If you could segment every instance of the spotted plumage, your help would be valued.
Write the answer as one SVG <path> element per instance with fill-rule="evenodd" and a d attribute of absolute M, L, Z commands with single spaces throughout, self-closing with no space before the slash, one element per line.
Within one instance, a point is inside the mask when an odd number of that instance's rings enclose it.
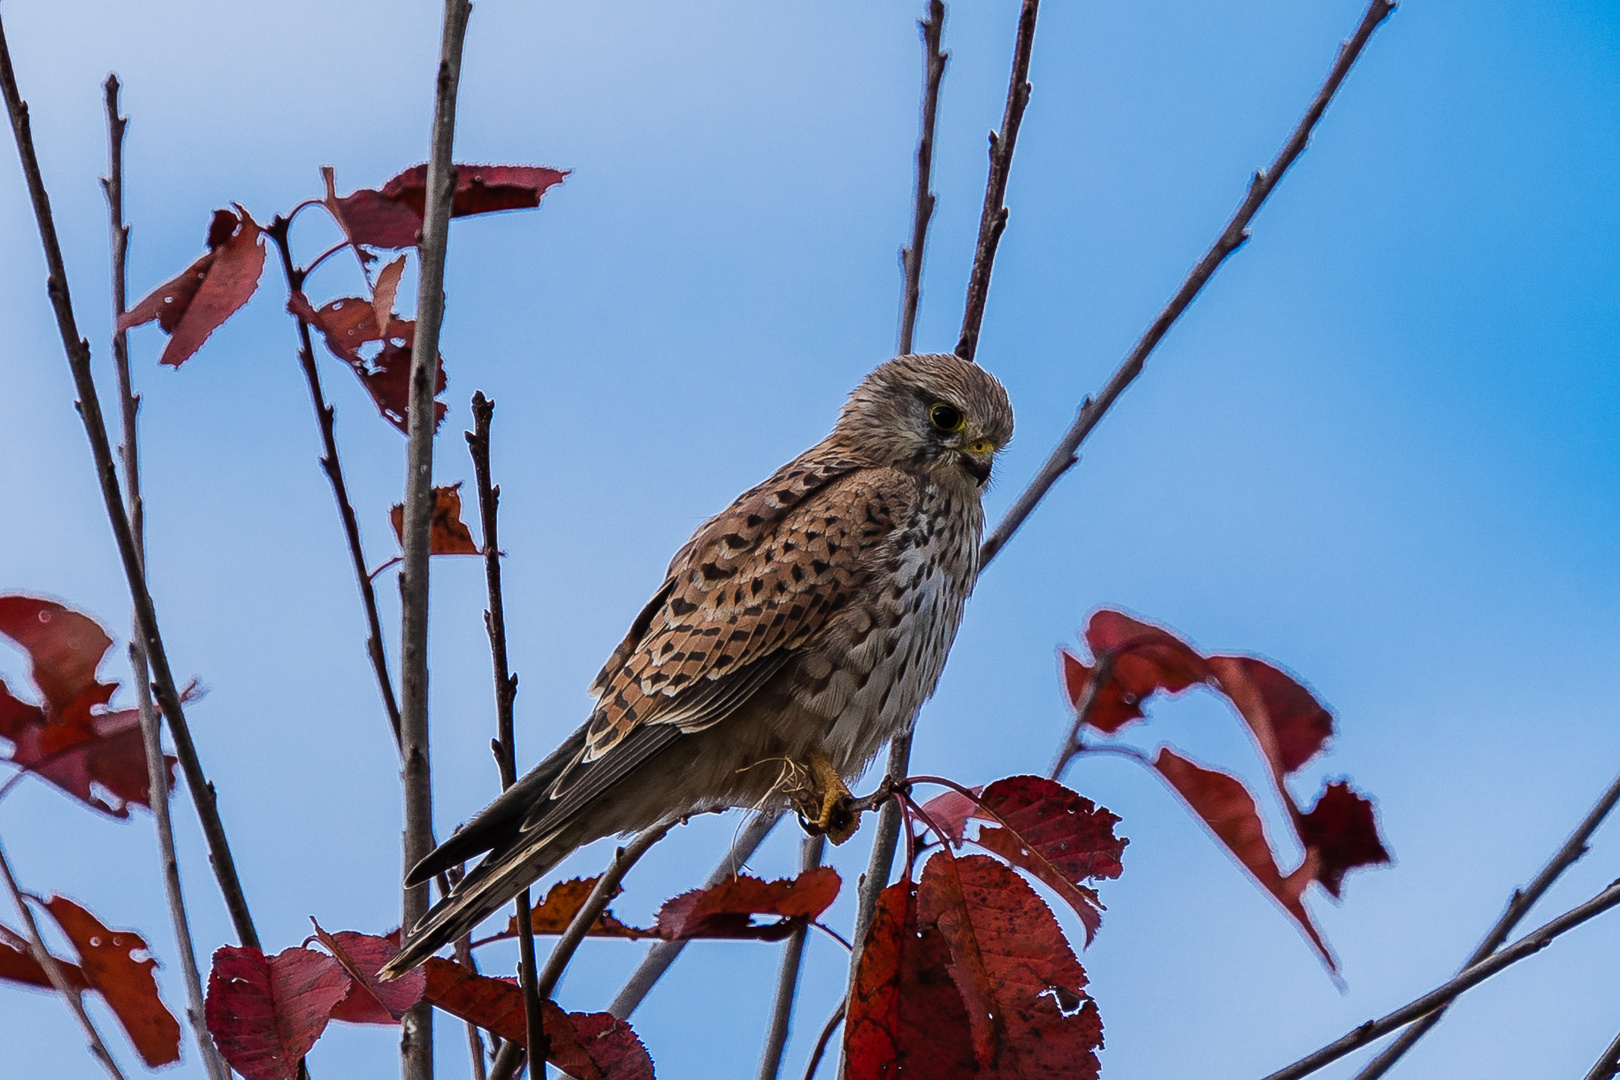
<path fill-rule="evenodd" d="M 975 577 L 983 514 L 980 500 L 994 457 L 1012 435 L 1012 413 L 1003 387 L 982 369 L 950 355 L 902 356 L 879 367 L 852 392 L 831 435 L 702 525 L 671 562 L 664 580 L 590 687 L 597 704 L 589 719 L 561 747 L 413 869 L 406 880 L 414 884 L 479 854 L 490 853 L 415 929 L 386 973 L 399 975 L 482 920 L 582 843 L 697 812 L 733 806 L 793 805 L 811 819 L 818 813 L 802 796 L 807 776 L 826 807 L 817 822 L 837 841 L 849 835 L 827 816 L 846 779 L 856 777 L 889 738 L 909 726 L 937 684 Z"/>

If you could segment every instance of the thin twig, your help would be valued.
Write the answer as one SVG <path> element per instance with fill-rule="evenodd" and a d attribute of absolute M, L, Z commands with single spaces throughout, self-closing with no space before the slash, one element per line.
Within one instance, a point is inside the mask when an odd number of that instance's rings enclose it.
<path fill-rule="evenodd" d="M 428 646 L 430 525 L 434 501 L 431 493 L 437 364 L 444 307 L 444 273 L 455 175 L 452 160 L 456 106 L 466 28 L 470 13 L 469 0 L 445 0 L 426 182 L 424 220 L 418 245 L 419 275 L 416 329 L 409 378 L 407 470 L 402 531 L 403 567 L 399 581 L 402 601 L 401 646 L 401 748 L 404 795 L 404 867 L 414 866 L 432 850 L 433 840 L 428 698 Z M 432 1007 L 422 1003 L 408 1012 L 402 1023 L 401 1053 L 403 1080 L 430 1080 L 433 1074 Z M 402 924 L 414 927 L 427 911 L 429 899 L 426 883 L 402 890 Z"/>
<path fill-rule="evenodd" d="M 847 998 L 841 1001 L 827 1022 L 809 1059 L 804 1076 L 804 1080 L 813 1080 L 832 1037 L 839 1024 L 844 1020 L 848 1002 Z"/>
<path fill-rule="evenodd" d="M 985 309 L 997 246 L 1008 219 L 1005 197 L 1017 135 L 1032 88 L 1028 79 L 1039 0 L 1024 0 L 1020 14 L 1013 61 L 1001 130 L 989 134 L 989 170 L 974 259 L 968 287 L 961 333 L 955 353 L 971 362 L 975 356 Z"/>
<path fill-rule="evenodd" d="M 788 939 L 785 945 L 770 1026 L 759 1072 L 759 1080 L 775 1080 L 779 1075 L 782 1057 L 790 1032 L 792 1014 L 797 994 L 800 972 L 807 934 L 807 927 L 799 927 Z M 807 872 L 821 865 L 825 847 L 825 835 L 817 835 L 801 840 L 801 872 Z"/>
<path fill-rule="evenodd" d="M 520 1073 L 527 1061 L 526 1047 L 514 1040 L 505 1043 L 497 1054 L 492 1064 L 488 1080 L 512 1080 Z"/>
<path fill-rule="evenodd" d="M 1617 776 L 1573 833 L 1527 886 L 1514 891 L 1504 911 L 1490 931 L 1463 965 L 1465 970 L 1483 960 L 1497 950 L 1516 926 L 1565 870 L 1585 854 L 1590 837 L 1620 801 L 1620 776 Z M 1444 1016 L 1445 1010 L 1440 1009 L 1411 1026 L 1356 1074 L 1355 1080 L 1373 1080 L 1384 1075 L 1418 1040 Z"/>
<path fill-rule="evenodd" d="M 901 251 L 903 286 L 901 318 L 898 340 L 898 354 L 904 355 L 912 353 L 914 327 L 920 300 L 923 253 L 936 198 L 931 189 L 931 174 L 938 99 L 948 57 L 940 48 L 945 10 L 942 0 L 930 0 L 928 17 L 918 22 L 924 47 L 925 64 L 921 127 L 916 153 L 916 178 L 913 208 L 913 228 L 910 244 Z"/>
<path fill-rule="evenodd" d="M 1058 780 L 1074 758 L 1088 749 L 1080 735 L 1089 723 L 1103 686 L 1108 680 L 1116 657 L 1116 653 L 1110 652 L 1097 658 L 1095 665 L 1080 699 L 1075 708 L 1075 718 L 1060 750 L 1048 775 L 1051 780 Z"/>
<path fill-rule="evenodd" d="M 1096 397 L 1085 400 L 1072 426 L 981 548 L 980 568 L 990 561 L 1063 474 L 1076 463 L 1079 446 L 1127 386 L 1140 374 L 1146 359 L 1227 258 L 1246 241 L 1250 222 L 1307 144 L 1315 126 L 1377 26 L 1396 8 L 1395 0 L 1372 0 L 1351 40 L 1342 44 L 1328 77 L 1269 168 L 1255 173 L 1244 199 L 1216 241 L 1189 273 L 1177 292 L 1152 323 Z"/>
<path fill-rule="evenodd" d="M 465 1024 L 468 1038 L 469 1050 L 473 1080 L 486 1080 L 485 1048 L 480 1028 L 469 1019 Z M 469 934 L 455 940 L 454 947 L 456 962 L 470 971 L 477 972 L 478 968 L 476 959 L 473 954 Z"/>
<path fill-rule="evenodd" d="M 1620 1035 L 1617 1035 L 1586 1075 L 1585 1080 L 1612 1080 L 1620 1071 Z"/>
<path fill-rule="evenodd" d="M 187 993 L 187 1016 L 210 1080 L 230 1080 L 206 1026 L 201 979 L 180 880 L 170 812 L 169 776 L 161 746 L 160 720 L 151 696 L 149 666 L 136 629 L 129 648 L 149 784 L 149 804 L 153 813 L 169 910 Z M 111 73 L 103 83 L 109 140 L 109 170 L 101 182 L 108 205 L 111 248 L 112 291 L 114 323 L 126 310 L 129 226 L 123 221 L 122 152 L 127 119 L 119 114 L 119 80 Z M 112 346 L 121 407 L 121 457 L 133 539 L 144 574 L 145 565 L 143 504 L 141 496 L 137 421 L 140 399 L 132 387 L 126 331 L 114 330 Z"/>
<path fill-rule="evenodd" d="M 309 324 L 302 316 L 294 314 L 300 341 L 299 359 L 307 384 L 323 442 L 323 453 L 320 464 L 330 483 L 343 527 L 368 624 L 367 650 L 397 748 L 401 743 L 400 711 L 388 668 L 372 574 L 368 570 L 362 545 L 357 516 L 348 494 L 335 436 L 335 410 L 325 399 L 313 348 Z M 290 246 L 290 218 L 278 216 L 264 229 L 278 249 L 290 296 L 301 290 L 310 270 L 295 267 Z"/>
<path fill-rule="evenodd" d="M 483 535 L 488 605 L 484 618 L 491 649 L 497 716 L 498 768 L 503 791 L 516 782 L 514 703 L 518 685 L 517 675 L 510 673 L 506 636 L 498 534 L 499 487 L 493 484 L 490 451 L 490 431 L 495 403 L 478 390 L 471 401 L 476 430 L 465 433 L 474 466 Z M 520 981 L 524 996 L 528 1046 L 536 1045 L 544 1033 L 541 999 L 536 989 L 536 957 L 530 909 L 531 893 L 526 887 L 515 899 L 515 920 L 519 929 Z"/>
<path fill-rule="evenodd" d="M 79 992 L 68 982 L 61 968 L 46 946 L 40 934 L 37 923 L 16 882 L 3 849 L 0 847 L 0 869 L 14 903 L 24 923 L 34 957 L 59 995 L 76 1017 L 88 1040 L 90 1051 L 115 1080 L 124 1080 L 123 1076 L 86 1011 Z"/>
<path fill-rule="evenodd" d="M 216 804 L 216 795 L 201 767 L 166 652 L 119 486 L 112 452 L 91 369 L 89 344 L 77 331 L 63 260 L 50 206 L 32 140 L 27 106 L 20 96 L 3 26 L 0 18 L 0 91 L 5 99 L 48 266 L 47 288 L 78 397 L 77 406 L 91 446 L 100 487 L 131 595 L 139 636 L 152 668 L 158 707 L 167 718 L 179 759 L 208 844 L 215 874 L 241 944 L 257 948 L 259 943 Z"/>
<path fill-rule="evenodd" d="M 664 973 L 676 960 L 688 943 L 683 940 L 656 943 L 609 1006 L 608 1012 L 620 1020 L 628 1019 Z M 783 816 L 783 811 L 778 810 L 755 814 L 736 837 L 725 858 L 718 864 L 705 883 L 704 888 L 714 888 L 736 874 L 747 862 Z"/>
<path fill-rule="evenodd" d="M 1502 970 L 1544 948 L 1560 935 L 1620 904 L 1620 880 L 1616 880 L 1592 899 L 1561 915 L 1502 950 L 1469 967 L 1449 981 L 1380 1019 L 1366 1022 L 1336 1041 L 1291 1065 L 1267 1076 L 1263 1080 L 1298 1080 L 1388 1033 L 1406 1025 L 1447 1005 L 1462 993 Z"/>

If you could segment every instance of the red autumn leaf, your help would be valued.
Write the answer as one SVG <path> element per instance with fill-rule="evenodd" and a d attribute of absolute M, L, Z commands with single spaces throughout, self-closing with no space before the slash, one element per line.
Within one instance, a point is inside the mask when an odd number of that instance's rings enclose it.
<path fill-rule="evenodd" d="M 1096 1052 L 1102 1045 L 1102 1024 L 1095 1004 L 1083 990 L 1088 980 L 1051 911 L 1027 883 L 1003 863 L 983 855 L 951 858 L 942 853 L 931 858 L 924 868 L 917 895 L 919 925 L 935 924 L 949 947 L 951 976 L 967 1007 L 970 1034 L 982 1077 L 1029 1078 L 1059 1076 L 1096 1080 L 1099 1068 Z"/>
<path fill-rule="evenodd" d="M 154 975 L 157 961 L 146 954 L 147 944 L 139 935 L 127 930 L 113 931 L 73 901 L 54 895 L 44 905 L 73 944 L 80 957 L 79 969 L 87 983 L 107 1002 L 146 1065 L 153 1068 L 179 1061 L 181 1032 L 178 1022 L 160 999 Z"/>
<path fill-rule="evenodd" d="M 977 1069 L 966 1009 L 949 971 L 950 953 L 937 927 L 918 928 L 915 886 L 907 879 L 885 888 L 879 896 L 857 968 L 844 1027 L 847 1080 L 890 1080 L 901 1075 L 909 1080 L 948 1080 L 976 1075 Z"/>
<path fill-rule="evenodd" d="M 1344 780 L 1328 783 L 1313 810 L 1298 816 L 1297 823 L 1300 836 L 1307 849 L 1316 855 L 1316 878 L 1331 895 L 1337 898 L 1341 895 L 1343 876 L 1349 870 L 1364 866 L 1389 864 L 1390 857 L 1378 834 L 1372 802 L 1352 790 Z"/>
<path fill-rule="evenodd" d="M 842 881 L 834 868 L 824 866 L 808 870 L 793 878 L 768 882 L 752 876 L 737 875 L 712 888 L 692 890 L 668 900 L 658 913 L 656 924 L 660 934 L 667 939 L 716 938 L 780 940 L 817 918 L 836 900 Z M 779 921 L 762 925 L 754 923 L 753 916 L 779 916 Z"/>
<path fill-rule="evenodd" d="M 155 320 L 171 336 L 159 362 L 178 368 L 200 348 L 209 336 L 250 299 L 258 285 L 266 258 L 260 229 L 245 209 L 237 205 L 238 216 L 227 210 L 216 210 L 208 234 L 209 251 L 175 278 L 159 287 L 116 320 L 120 331 Z"/>
<path fill-rule="evenodd" d="M 423 998 L 425 985 L 425 976 L 419 967 L 392 981 L 382 982 L 377 977 L 378 970 L 399 951 L 398 940 L 346 931 L 329 934 L 315 922 L 315 937 L 332 953 L 350 977 L 352 985 L 346 996 L 332 1011 L 331 1018 L 353 1023 L 395 1023 Z"/>
<path fill-rule="evenodd" d="M 48 990 L 54 989 L 43 967 L 34 959 L 28 939 L 0 924 L 0 980 Z M 82 991 L 88 988 L 88 983 L 78 965 L 61 958 L 55 959 L 64 976 L 75 989 Z"/>
<path fill-rule="evenodd" d="M 383 268 L 378 274 L 373 289 L 372 305 L 375 325 L 380 327 L 390 325 L 394 319 L 394 306 L 398 288 L 406 261 L 406 256 L 402 254 Z"/>
<path fill-rule="evenodd" d="M 331 353 L 349 364 L 361 381 L 382 416 L 402 432 L 408 433 L 409 371 L 414 340 L 415 321 L 391 318 L 386 336 L 379 330 L 374 303 L 357 297 L 339 298 L 316 309 L 302 292 L 294 292 L 289 301 L 288 310 L 321 332 Z M 442 354 L 438 362 L 435 396 L 443 393 L 447 385 Z M 443 402 L 435 402 L 435 428 L 449 411 Z M 368 361 L 362 353 L 364 346 L 382 342 L 381 349 Z"/>
<path fill-rule="evenodd" d="M 1086 628 L 1086 640 L 1097 662 L 1090 666 L 1066 651 L 1062 654 L 1066 687 L 1073 708 L 1085 708 L 1087 724 L 1110 735 L 1144 715 L 1140 705 L 1155 692 L 1179 693 L 1210 678 L 1207 663 L 1188 644 L 1162 628 L 1147 624 L 1115 611 L 1104 609 L 1093 615 Z M 1089 684 L 1100 672 L 1100 681 L 1093 691 Z"/>
<path fill-rule="evenodd" d="M 560 881 L 549 889 L 543 901 L 531 908 L 531 925 L 534 934 L 554 935 L 563 933 L 584 904 L 599 877 Z M 659 936 L 655 930 L 629 926 L 612 915 L 611 911 L 604 910 L 589 931 L 589 935 L 636 939 Z M 518 935 L 518 925 L 514 914 L 503 932 L 476 944 L 513 938 Z"/>
<path fill-rule="evenodd" d="M 1074 909 L 1085 927 L 1088 946 L 1100 925 L 1102 905 L 1095 891 L 1080 883 L 1088 880 L 1116 878 L 1122 873 L 1121 855 L 1128 841 L 1114 835 L 1113 828 L 1120 818 L 1053 780 L 1035 776 L 1016 776 L 996 781 L 984 789 L 975 817 L 1000 820 L 1006 827 L 981 827 L 975 843 L 1032 874 L 1052 888 Z"/>
<path fill-rule="evenodd" d="M 326 203 L 352 243 L 384 248 L 402 248 L 416 245 L 423 222 L 427 166 L 423 164 L 408 169 L 388 181 L 381 190 L 361 189 L 341 198 L 334 196 L 329 178 Z M 452 217 L 536 207 L 545 191 L 568 176 L 567 171 L 543 167 L 458 164 L 456 168 L 456 189 L 452 199 Z"/>
<path fill-rule="evenodd" d="M 1251 729 L 1280 788 L 1283 777 L 1297 770 L 1318 753 L 1333 733 L 1333 718 L 1326 708 L 1298 681 L 1265 661 L 1245 656 L 1210 656 L 1209 665 L 1221 691 L 1232 701 Z"/>
<path fill-rule="evenodd" d="M 921 805 L 921 816 L 945 834 L 944 838 L 959 846 L 963 841 L 966 824 L 976 813 L 979 805 L 975 798 L 970 798 L 954 790 L 949 790 Z M 976 798 L 983 790 L 982 785 L 969 789 Z"/>
<path fill-rule="evenodd" d="M 1159 751 L 1154 766 L 1243 867 L 1268 891 L 1304 932 L 1331 970 L 1337 970 L 1334 960 L 1302 901 L 1303 892 L 1315 875 L 1310 851 L 1301 866 L 1285 877 L 1278 867 L 1252 794 L 1239 780 L 1224 772 L 1204 768 L 1166 748 Z"/>
<path fill-rule="evenodd" d="M 433 487 L 434 507 L 430 525 L 430 555 L 442 555 L 481 554 L 481 549 L 473 542 L 469 529 L 461 519 L 460 482 L 453 485 Z M 390 520 L 397 540 L 403 547 L 403 504 L 397 504 L 390 509 Z"/>
<path fill-rule="evenodd" d="M 31 673 L 44 701 L 43 706 L 20 701 L 0 680 L 0 737 L 13 744 L 4 759 L 32 772 L 96 810 L 118 818 L 128 817 L 128 804 L 151 805 L 145 750 L 136 710 L 99 711 L 116 689 L 116 684 L 100 682 L 95 672 L 112 641 L 94 620 L 54 602 L 27 596 L 0 596 L 0 633 L 22 647 L 31 657 Z M 175 759 L 167 758 L 172 784 Z"/>
<path fill-rule="evenodd" d="M 605 1013 L 573 1013 L 567 1014 L 580 1045 L 601 1070 L 606 1080 L 654 1080 L 653 1063 L 644 1045 L 625 1021 Z"/>
<path fill-rule="evenodd" d="M 291 948 L 269 958 L 255 948 L 224 946 L 215 952 L 205 1005 L 206 1025 L 227 1063 L 247 1080 L 296 1080 L 299 1063 L 322 1034 L 335 1007 L 350 990 L 351 979 L 335 958 L 309 949 Z"/>
<path fill-rule="evenodd" d="M 522 992 L 513 980 L 483 976 L 442 958 L 430 957 L 424 965 L 426 983 L 424 999 L 436 1007 L 509 1040 L 527 1046 L 526 1012 Z M 565 1013 L 551 1000 L 542 1001 L 542 1023 L 550 1045 L 547 1061 L 579 1080 L 601 1080 L 607 1075 L 580 1043 L 570 1015 Z"/>

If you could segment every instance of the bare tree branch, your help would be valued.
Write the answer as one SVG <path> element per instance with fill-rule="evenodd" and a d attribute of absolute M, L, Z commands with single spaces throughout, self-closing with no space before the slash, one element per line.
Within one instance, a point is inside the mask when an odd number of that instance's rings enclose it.
<path fill-rule="evenodd" d="M 913 209 L 913 228 L 910 244 L 901 251 L 903 278 L 902 312 L 898 340 L 898 354 L 905 355 L 912 353 L 915 322 L 920 301 L 922 265 L 928 230 L 936 201 L 931 185 L 932 159 L 939 93 L 948 57 L 940 48 L 945 10 L 942 0 L 930 0 L 927 18 L 918 22 L 924 46 L 925 67 L 920 134 L 916 152 L 916 178 Z"/>
<path fill-rule="evenodd" d="M 257 948 L 259 943 L 216 804 L 215 792 L 202 770 L 165 649 L 119 485 L 108 434 L 90 366 L 90 347 L 77 330 L 63 261 L 50 206 L 32 140 L 27 106 L 21 97 L 0 18 L 0 92 L 4 96 L 42 242 L 48 270 L 47 287 L 78 396 L 77 406 L 90 443 L 102 495 L 130 590 L 138 636 L 152 667 L 157 703 L 169 723 L 176 750 L 208 844 L 215 874 L 241 944 Z"/>
<path fill-rule="evenodd" d="M 401 743 L 405 807 L 404 866 L 412 867 L 432 850 L 433 839 L 428 697 L 428 639 L 430 524 L 433 509 L 432 476 L 437 361 L 444 308 L 444 271 L 455 178 L 452 160 L 457 95 L 470 3 L 466 0 L 445 0 L 426 184 L 423 225 L 418 246 L 419 278 L 416 331 L 410 371 L 408 417 L 408 462 L 403 519 L 401 664 L 402 678 Z M 422 1003 L 408 1012 L 402 1022 L 401 1056 L 404 1080 L 432 1080 L 432 1007 Z M 412 928 L 428 911 L 427 883 L 403 891 L 402 924 Z"/>
<path fill-rule="evenodd" d="M 1617 1035 L 1586 1075 L 1585 1080 L 1612 1080 L 1620 1071 L 1620 1035 Z"/>
<path fill-rule="evenodd" d="M 1298 1080 L 1388 1033 L 1444 1007 L 1464 992 L 1502 970 L 1544 948 L 1562 934 L 1620 904 L 1620 879 L 1592 899 L 1561 915 L 1504 949 L 1469 967 L 1446 983 L 1378 1020 L 1366 1022 L 1336 1041 L 1291 1065 L 1267 1076 L 1263 1080 Z"/>
<path fill-rule="evenodd" d="M 648 993 L 685 948 L 687 941 L 668 941 L 655 944 L 607 1009 L 609 1013 L 619 1019 L 628 1019 Z M 737 836 L 724 859 L 718 864 L 705 883 L 704 888 L 714 888 L 736 874 L 747 862 L 784 814 L 778 810 L 754 815 Z"/>
<path fill-rule="evenodd" d="M 1617 777 L 1562 846 L 1527 886 L 1514 891 L 1503 913 L 1480 944 L 1463 964 L 1465 970 L 1480 962 L 1500 948 L 1514 928 L 1562 874 L 1586 853 L 1590 838 L 1620 800 L 1620 777 Z M 1353 1080 L 1373 1080 L 1384 1075 L 1426 1032 L 1443 1018 L 1445 1011 L 1444 1007 L 1413 1024 L 1358 1072 Z"/>
<path fill-rule="evenodd" d="M 362 546 L 357 516 L 348 494 L 335 436 L 335 410 L 325 399 L 313 349 L 309 325 L 302 316 L 294 314 L 300 341 L 299 358 L 323 440 L 323 453 L 320 464 L 330 483 L 343 527 L 368 624 L 367 650 L 397 748 L 402 744 L 400 711 L 388 668 L 373 580 Z M 310 270 L 295 267 L 290 246 L 290 219 L 279 215 L 263 230 L 278 247 L 289 293 L 301 291 Z"/>
<path fill-rule="evenodd" d="M 1187 275 L 1179 290 L 1152 323 L 1096 397 L 1085 400 L 1073 424 L 1037 474 L 981 547 L 980 568 L 989 563 L 1062 475 L 1078 461 L 1077 449 L 1127 386 L 1140 374 L 1146 359 L 1227 258 L 1246 241 L 1250 222 L 1307 144 L 1315 126 L 1377 26 L 1395 10 L 1395 0 L 1372 0 L 1351 40 L 1343 43 L 1326 80 L 1269 168 L 1255 173 L 1244 199 L 1217 240 Z"/>
<path fill-rule="evenodd" d="M 503 791 L 516 782 L 514 703 L 519 679 L 509 670 L 498 537 L 498 514 L 499 486 L 493 485 L 490 457 L 490 430 L 495 404 L 478 390 L 472 398 L 471 406 L 475 421 L 475 431 L 465 433 L 474 465 L 483 535 L 488 605 L 485 614 L 486 631 L 490 640 L 497 711 L 497 737 L 496 754 Z M 515 900 L 515 920 L 519 929 L 520 981 L 524 996 L 528 1046 L 537 1045 L 544 1033 L 540 997 L 535 986 L 537 965 L 530 909 L 530 892 L 526 887 Z"/>
<path fill-rule="evenodd" d="M 472 1021 L 465 1022 L 469 1045 L 469 1053 L 473 1080 L 486 1080 L 485 1048 L 480 1028 Z M 472 952 L 469 934 L 455 940 L 454 947 L 456 962 L 470 971 L 478 972 L 477 961 Z"/>
<path fill-rule="evenodd" d="M 180 879 L 170 811 L 169 778 L 161 745 L 160 719 L 152 699 L 148 662 L 136 627 L 129 648 L 148 775 L 150 802 L 156 829 L 167 900 L 187 994 L 187 1015 L 209 1080 L 230 1080 L 206 1026 L 202 985 Z M 127 300 L 126 258 L 130 228 L 123 221 L 122 150 L 127 121 L 119 112 L 119 80 L 111 73 L 104 82 L 109 141 L 109 172 L 101 182 L 109 209 L 114 322 L 125 311 Z M 125 504 L 130 510 L 132 536 L 143 574 L 145 569 L 143 504 L 141 499 L 137 418 L 140 400 L 132 387 L 126 331 L 115 330 L 112 343 L 121 407 L 121 455 L 125 484 Z"/>
<path fill-rule="evenodd" d="M 786 940 L 770 1026 L 759 1072 L 759 1080 L 775 1080 L 779 1075 L 782 1057 L 790 1032 L 792 1014 L 798 988 L 799 976 L 808 928 L 800 927 Z M 825 847 L 825 836 L 820 834 L 801 840 L 801 872 L 807 872 L 821 865 Z"/>
<path fill-rule="evenodd" d="M 808 1061 L 803 1080 L 813 1080 L 832 1037 L 839 1024 L 844 1020 L 848 1002 L 847 998 L 841 1001 L 825 1025 L 816 1045 Z"/>
<path fill-rule="evenodd" d="M 43 968 L 49 981 L 77 1019 L 87 1038 L 91 1052 L 115 1080 L 125 1080 L 85 1009 L 80 994 L 67 980 L 61 968 L 46 946 L 40 934 L 37 923 L 17 884 L 5 855 L 4 850 L 0 847 L 0 869 L 14 903 L 24 923 L 35 960 Z"/>

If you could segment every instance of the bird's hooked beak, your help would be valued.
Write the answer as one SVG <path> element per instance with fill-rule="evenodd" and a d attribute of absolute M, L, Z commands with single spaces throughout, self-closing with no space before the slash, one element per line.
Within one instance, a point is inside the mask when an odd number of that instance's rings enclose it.
<path fill-rule="evenodd" d="M 989 439 L 979 438 L 964 443 L 960 451 L 960 456 L 963 467 L 974 479 L 977 487 L 983 488 L 991 476 L 996 447 Z"/>

